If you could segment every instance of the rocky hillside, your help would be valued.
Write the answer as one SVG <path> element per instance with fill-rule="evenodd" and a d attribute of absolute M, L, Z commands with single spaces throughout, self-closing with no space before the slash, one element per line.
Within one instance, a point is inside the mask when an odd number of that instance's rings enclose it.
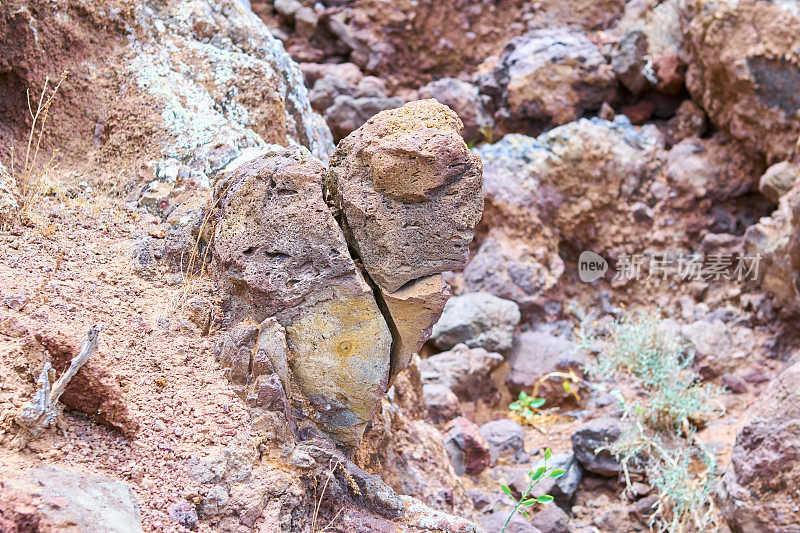
<path fill-rule="evenodd" d="M 662 531 L 799 532 L 800 428 L 800 332 L 795 324 L 800 311 L 800 6 L 792 0 L 400 1 L 371 0 L 26 0 L 0 3 L 0 290 L 0 532 L 337 532 L 566 533 Z"/>

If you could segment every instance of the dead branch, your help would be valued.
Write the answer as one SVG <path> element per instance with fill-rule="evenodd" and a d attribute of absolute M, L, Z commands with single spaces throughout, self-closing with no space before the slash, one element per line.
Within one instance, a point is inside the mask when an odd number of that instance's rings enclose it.
<path fill-rule="evenodd" d="M 60 411 L 59 399 L 71 380 L 90 357 L 97 348 L 99 338 L 99 334 L 102 329 L 102 325 L 94 325 L 87 331 L 87 336 L 78 355 L 73 358 L 69 367 L 51 387 L 51 376 L 54 372 L 50 363 L 46 363 L 37 381 L 37 390 L 32 400 L 18 411 L 14 419 L 16 423 L 25 429 L 34 438 L 45 428 L 51 425 L 56 419 Z"/>

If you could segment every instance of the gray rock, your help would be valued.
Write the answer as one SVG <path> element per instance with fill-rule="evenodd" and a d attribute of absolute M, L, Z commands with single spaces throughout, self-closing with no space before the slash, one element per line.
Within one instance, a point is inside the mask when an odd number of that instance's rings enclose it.
<path fill-rule="evenodd" d="M 496 297 L 488 293 L 477 292 L 450 298 L 444 308 L 441 318 L 433 327 L 431 338 L 436 346 L 443 349 L 449 349 L 461 343 L 473 348 L 479 347 L 494 352 L 507 350 L 512 346 L 514 330 L 521 318 L 519 307 L 514 302 Z"/>
<path fill-rule="evenodd" d="M 571 436 L 573 451 L 578 462 L 588 471 L 604 476 L 615 476 L 621 472 L 620 462 L 607 450 L 597 451 L 598 448 L 605 447 L 619 439 L 622 430 L 619 418 L 606 416 L 584 423 Z"/>
<path fill-rule="evenodd" d="M 501 530 L 505 533 L 542 533 L 535 527 L 531 525 L 530 521 L 518 513 L 513 516 L 506 526 L 505 524 L 509 514 L 509 510 L 504 509 L 481 515 L 480 522 L 484 529 L 488 532 L 500 532 Z"/>
<path fill-rule="evenodd" d="M 542 294 L 554 286 L 564 271 L 564 264 L 556 250 L 555 240 L 546 239 L 544 243 L 536 239 L 508 235 L 502 231 L 494 231 L 487 237 L 464 269 L 464 284 L 467 289 L 473 291 L 484 291 L 500 298 L 513 301 L 522 309 L 529 310 L 542 302 Z"/>
<path fill-rule="evenodd" d="M 468 247 L 482 211 L 481 170 L 479 158 L 468 150 L 460 135 L 461 121 L 450 109 L 432 100 L 410 102 L 399 109 L 380 113 L 340 143 L 330 161 L 328 188 L 342 217 L 348 240 L 355 249 L 371 279 L 383 290 L 393 292 L 412 280 L 463 268 L 469 252 Z"/>
<path fill-rule="evenodd" d="M 443 423 L 454 419 L 462 415 L 459 401 L 457 396 L 446 386 L 440 384 L 432 383 L 423 385 L 423 393 L 428 410 L 427 420 L 434 423 Z"/>
<path fill-rule="evenodd" d="M 106 531 L 110 533 L 134 533 L 143 531 L 138 501 L 134 492 L 127 484 L 113 479 L 51 466 L 44 466 L 30 470 L 5 470 L 0 472 L 4 485 L 14 490 L 29 494 L 40 504 L 39 509 L 44 522 L 57 531 L 76 531 L 85 532 Z"/>
<path fill-rule="evenodd" d="M 465 401 L 476 401 L 481 399 L 489 401 L 497 391 L 490 375 L 504 360 L 500 354 L 488 352 L 481 348 L 470 349 L 463 345 L 457 345 L 453 350 L 434 355 L 423 360 L 421 364 L 421 376 L 423 384 L 438 384 L 450 389 L 460 398 Z"/>
<path fill-rule="evenodd" d="M 477 87 L 473 85 L 455 78 L 440 78 L 420 88 L 418 94 L 420 99 L 432 98 L 453 109 L 465 125 L 462 134 L 466 142 L 480 142 L 491 136 L 491 131 L 493 127 L 493 120 L 485 108 L 485 104 L 488 99 L 485 95 L 480 95 Z"/>
<path fill-rule="evenodd" d="M 481 91 L 492 96 L 498 111 L 495 115 L 495 121 L 503 132 L 520 132 L 537 131 L 576 120 L 588 111 L 598 110 L 604 102 L 613 102 L 617 95 L 617 83 L 612 69 L 598 48 L 581 32 L 564 28 L 549 28 L 534 30 L 513 39 L 505 46 L 492 72 L 480 78 Z"/>
<path fill-rule="evenodd" d="M 531 515 L 531 524 L 543 533 L 570 533 L 569 516 L 558 506 L 553 504 L 549 504 Z"/>
<path fill-rule="evenodd" d="M 573 497 L 583 476 L 583 470 L 573 453 L 553 454 L 547 462 L 547 468 L 565 469 L 565 473 L 562 477 L 554 479 L 549 477 L 542 480 L 535 488 L 531 495 L 538 497 L 543 494 L 549 494 L 553 496 L 558 504 L 564 506 L 570 505 Z M 540 459 L 532 465 L 531 470 L 535 471 L 542 466 L 544 466 L 544 460 Z"/>
<path fill-rule="evenodd" d="M 180 502 L 169 507 L 167 511 L 170 519 L 184 527 L 191 530 L 197 529 L 198 523 L 198 516 L 194 506 L 187 502 Z"/>
<path fill-rule="evenodd" d="M 203 498 L 200 504 L 200 513 L 203 518 L 207 518 L 217 516 L 224 513 L 226 507 L 230 501 L 230 497 L 226 489 L 220 485 L 216 485 L 211 488 Z"/>
<path fill-rule="evenodd" d="M 333 102 L 324 112 L 325 117 L 332 130 L 335 140 L 341 140 L 360 127 L 376 114 L 382 111 L 399 108 L 405 103 L 403 99 L 397 97 L 373 96 L 354 97 L 347 95 L 339 95 L 334 98 Z"/>
<path fill-rule="evenodd" d="M 616 50 L 612 53 L 611 60 L 613 69 L 618 79 L 629 91 L 635 95 L 639 93 L 649 84 L 643 72 L 646 63 L 647 45 L 647 36 L 637 29 L 626 34 L 620 41 Z"/>
<path fill-rule="evenodd" d="M 489 445 L 491 456 L 491 465 L 497 464 L 498 459 L 511 456 L 512 461 L 519 462 L 527 457 L 525 453 L 524 446 L 525 431 L 519 424 L 511 420 L 504 419 L 489 422 L 479 427 L 479 431 Z"/>
<path fill-rule="evenodd" d="M 514 344 L 507 357 L 510 369 L 506 377 L 506 384 L 511 392 L 515 395 L 522 391 L 530 392 L 543 376 L 552 372 L 566 372 L 572 370 L 580 374 L 583 366 L 586 362 L 586 357 L 580 349 L 571 341 L 542 332 L 528 332 L 517 335 L 514 339 Z M 552 379 L 541 382 L 537 395 L 546 399 L 549 403 L 558 404 L 567 396 L 561 384 L 562 379 Z"/>

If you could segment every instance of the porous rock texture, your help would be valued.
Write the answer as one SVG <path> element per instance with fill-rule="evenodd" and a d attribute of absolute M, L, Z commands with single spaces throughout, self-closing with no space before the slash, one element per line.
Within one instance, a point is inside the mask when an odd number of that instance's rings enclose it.
<path fill-rule="evenodd" d="M 583 33 L 565 28 L 549 28 L 532 31 L 513 39 L 506 45 L 492 71 L 478 77 L 482 92 L 492 97 L 495 110 L 494 120 L 500 133 L 517 132 L 538 134 L 546 128 L 563 124 L 576 120 L 587 111 L 598 110 L 604 102 L 612 102 L 617 96 L 617 83 L 613 69 L 596 46 Z"/>
<path fill-rule="evenodd" d="M 296 385 L 303 394 L 293 399 L 307 398 L 311 403 L 303 410 L 344 443 L 356 445 L 388 383 L 391 334 L 377 304 L 372 290 L 349 255 L 344 237 L 322 197 L 323 164 L 298 147 L 268 152 L 222 177 L 216 184 L 219 211 L 214 243 L 214 259 L 228 321 L 235 324 L 251 317 L 259 323 L 273 316 L 280 323 L 288 350 L 285 361 L 277 362 L 278 350 L 272 350 L 273 367 L 288 366 L 291 377 L 284 375 L 284 387 L 288 393 Z"/>
<path fill-rule="evenodd" d="M 215 185 L 216 223 L 213 258 L 227 324 L 252 330 L 240 349 L 220 349 L 220 359 L 245 395 L 259 397 L 256 380 L 276 372 L 300 426 L 310 421 L 345 446 L 356 446 L 387 388 L 426 341 L 450 294 L 440 275 L 442 271 L 463 268 L 482 205 L 480 160 L 468 150 L 459 133 L 462 124 L 452 111 L 433 100 L 411 103 L 397 110 L 380 113 L 340 143 L 329 171 L 305 149 L 274 147 L 220 177 Z M 262 351 L 269 370 L 257 371 L 256 358 Z M 324 187 L 337 209 L 330 209 L 323 198 Z"/>
<path fill-rule="evenodd" d="M 753 0 L 739 2 L 695 0 L 687 3 L 684 15 L 690 22 L 684 25 L 688 60 L 686 85 L 693 98 L 706 112 L 716 127 L 753 146 L 766 157 L 770 164 L 784 160 L 796 152 L 796 143 L 800 129 L 800 57 L 797 46 L 797 30 L 800 20 L 797 10 L 787 3 Z"/>
<path fill-rule="evenodd" d="M 468 150 L 460 134 L 462 122 L 450 109 L 434 100 L 410 102 L 400 109 L 381 112 L 340 143 L 331 158 L 328 189 L 340 213 L 348 241 L 363 262 L 366 272 L 382 290 L 393 292 L 412 281 L 448 270 L 460 269 L 466 261 L 474 229 L 482 213 L 482 166 L 478 156 Z"/>
<path fill-rule="evenodd" d="M 786 369 L 770 384 L 749 413 L 749 418 L 737 435 L 731 461 L 722 479 L 720 490 L 720 501 L 723 513 L 732 529 L 737 533 L 752 532 L 786 532 L 795 531 L 800 520 L 800 511 L 797 506 L 797 489 L 800 476 L 800 429 L 797 422 L 800 415 L 800 364 L 796 363 Z"/>

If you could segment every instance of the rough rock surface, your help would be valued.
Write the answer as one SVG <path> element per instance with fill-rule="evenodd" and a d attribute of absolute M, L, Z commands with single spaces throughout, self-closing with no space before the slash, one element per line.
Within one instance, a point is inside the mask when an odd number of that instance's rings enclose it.
<path fill-rule="evenodd" d="M 768 386 L 749 412 L 747 421 L 737 435 L 731 462 L 722 479 L 720 501 L 723 512 L 733 530 L 737 532 L 788 532 L 794 530 L 800 522 L 800 512 L 797 507 L 797 481 L 800 474 L 800 430 L 796 424 L 800 413 L 800 364 L 795 363 L 786 369 Z"/>
<path fill-rule="evenodd" d="M 798 239 L 798 225 L 800 225 L 800 184 L 796 184 L 780 198 L 777 209 L 768 217 L 764 217 L 758 223 L 747 228 L 744 237 L 745 252 L 752 257 L 761 256 L 757 274 L 760 286 L 772 296 L 773 305 L 784 315 L 793 315 L 800 311 L 800 299 L 797 295 L 797 281 L 800 270 L 800 239 Z"/>
<path fill-rule="evenodd" d="M 800 168 L 786 161 L 783 161 L 769 167 L 759 180 L 759 191 L 771 201 L 777 203 L 782 196 L 791 190 L 800 177 Z"/>
<path fill-rule="evenodd" d="M 716 127 L 729 132 L 736 139 L 748 143 L 765 156 L 770 164 L 784 160 L 797 151 L 795 145 L 800 129 L 800 119 L 797 112 L 800 107 L 800 59 L 796 47 L 796 29 L 800 23 L 800 14 L 782 3 L 756 0 L 737 2 L 695 0 L 688 3 L 686 16 L 690 21 L 685 30 L 688 58 L 687 87 L 693 98 L 706 112 Z"/>
<path fill-rule="evenodd" d="M 752 157 L 745 148 L 727 135 L 718 133 L 709 139 L 688 138 L 673 146 L 666 159 L 666 175 L 677 191 L 692 194 L 697 199 L 708 197 L 716 201 L 724 201 L 750 191 L 757 185 L 756 178 L 760 173 L 761 169 L 757 158 Z"/>
<path fill-rule="evenodd" d="M 446 434 L 444 444 L 456 474 L 461 475 L 478 475 L 490 464 L 490 450 L 488 444 L 480 433 L 478 427 L 466 417 L 459 417 L 452 421 Z"/>
<path fill-rule="evenodd" d="M 356 446 L 383 394 L 426 341 L 450 294 L 440 272 L 463 266 L 482 205 L 480 163 L 458 135 L 460 120 L 446 107 L 429 99 L 378 115 L 338 145 L 330 173 L 302 147 L 272 148 L 223 174 L 215 185 L 216 219 L 213 258 L 227 325 L 252 321 L 252 342 L 222 352 L 220 358 L 239 387 L 255 387 L 260 376 L 253 366 L 253 346 L 269 320 L 277 340 L 264 348 L 292 406 L 345 445 Z M 328 173 L 327 189 L 337 207 L 339 224 L 323 198 L 323 182 Z M 245 394 L 259 397 L 258 389 Z"/>
<path fill-rule="evenodd" d="M 462 343 L 472 348 L 480 347 L 493 352 L 505 351 L 511 347 L 514 330 L 521 318 L 519 308 L 514 302 L 496 297 L 490 294 L 478 292 L 464 294 L 449 299 L 439 320 L 432 329 L 431 338 L 436 346 L 442 349 L 449 349 Z"/>
<path fill-rule="evenodd" d="M 136 494 L 128 485 L 120 481 L 87 473 L 68 470 L 52 466 L 44 466 L 36 469 L 26 470 L 0 470 L 3 482 L 0 491 L 9 489 L 15 494 L 27 494 L 35 504 L 37 527 L 19 529 L 20 533 L 31 531 L 107 531 L 111 533 L 133 533 L 143 531 Z M 0 527 L 3 525 L 4 513 L 0 518 Z"/>
<path fill-rule="evenodd" d="M 408 366 L 413 356 L 418 353 L 430 336 L 434 326 L 440 318 L 449 296 L 449 287 L 443 280 L 440 273 L 411 282 L 399 290 L 392 292 L 382 292 L 382 300 L 390 318 L 389 325 L 393 332 L 394 341 L 392 347 L 390 381 L 394 381 L 398 373 Z"/>
<path fill-rule="evenodd" d="M 350 257 L 343 235 L 322 197 L 323 165 L 298 147 L 270 151 L 226 175 L 216 184 L 219 212 L 214 242 L 215 267 L 224 298 L 223 305 L 232 324 L 252 317 L 258 323 L 274 316 L 285 330 L 286 360 L 278 362 L 280 350 L 270 356 L 274 368 L 289 367 L 289 375 L 284 377 L 284 388 L 296 402 L 300 400 L 292 391 L 298 386 L 304 405 L 303 411 L 344 443 L 356 445 L 388 385 L 391 335 L 371 289 Z"/>
<path fill-rule="evenodd" d="M 496 392 L 495 386 L 490 375 L 503 361 L 503 357 L 499 354 L 489 352 L 481 348 L 469 348 L 465 345 L 461 344 L 455 346 L 452 350 L 434 355 L 423 360 L 421 366 L 421 376 L 423 384 L 437 384 L 445 386 L 465 401 L 490 400 Z"/>
<path fill-rule="evenodd" d="M 300 70 L 259 19 L 238 0 L 212 1 L 173 0 L 163 4 L 98 2 L 89 6 L 71 1 L 57 5 L 37 3 L 37 7 L 1 14 L 0 33 L 11 36 L 18 46 L 0 51 L 0 68 L 9 74 L 0 81 L 0 92 L 10 95 L 1 105 L 4 116 L 25 100 L 25 89 L 42 86 L 45 77 L 67 68 L 70 73 L 59 94 L 63 111 L 57 111 L 48 124 L 69 158 L 73 153 L 92 164 L 102 164 L 138 187 L 145 205 L 160 216 L 178 202 L 178 197 L 199 188 L 208 188 L 213 177 L 236 157 L 251 148 L 262 147 L 267 143 L 301 144 L 323 159 L 333 150 L 332 135 L 321 117 L 312 111 Z M 101 73 L 96 66 L 108 66 Z"/>
<path fill-rule="evenodd" d="M 510 456 L 516 462 L 521 462 L 528 457 L 525 452 L 525 431 L 519 424 L 511 420 L 503 419 L 489 422 L 479 427 L 480 433 L 489 445 L 490 451 L 490 464 L 494 466 L 499 458 Z"/>
<path fill-rule="evenodd" d="M 621 467 L 617 459 L 607 450 L 597 451 L 597 449 L 608 445 L 616 441 L 621 435 L 621 425 L 618 418 L 605 416 L 587 422 L 580 426 L 572 435 L 571 440 L 575 457 L 584 469 L 603 476 L 615 476 L 621 471 Z"/>
<path fill-rule="evenodd" d="M 394 292 L 410 281 L 450 270 L 461 270 L 465 264 L 474 228 L 481 216 L 483 202 L 480 158 L 468 150 L 460 134 L 462 124 L 456 115 L 446 107 L 432 100 L 410 102 L 400 109 L 381 112 L 340 143 L 331 158 L 328 188 L 339 210 L 349 242 L 363 263 L 368 275 L 383 291 Z"/>
<path fill-rule="evenodd" d="M 497 128 L 501 133 L 517 132 L 531 134 L 537 134 L 546 128 L 564 124 L 576 120 L 588 111 L 598 111 L 603 103 L 615 100 L 617 93 L 617 82 L 612 68 L 596 46 L 580 32 L 563 28 L 548 28 L 533 31 L 511 40 L 505 47 L 492 71 L 479 77 L 481 92 L 490 96 L 493 100 L 495 109 L 494 117 Z"/>
<path fill-rule="evenodd" d="M 486 206 L 487 216 L 483 223 L 490 227 L 509 221 L 522 218 L 527 224 L 516 224 L 527 229 L 519 238 L 529 241 L 530 253 L 544 256 L 542 268 L 557 262 L 555 258 L 547 260 L 558 246 L 552 240 L 558 238 L 541 225 L 558 230 L 558 234 L 577 249 L 586 249 L 611 228 L 615 219 L 626 215 L 631 194 L 653 175 L 652 165 L 663 145 L 662 135 L 653 126 L 633 127 L 625 117 L 617 117 L 613 122 L 597 118 L 579 120 L 551 130 L 535 138 L 510 134 L 497 143 L 475 149 L 484 162 Z M 553 273 L 561 275 L 557 268 Z"/>
<path fill-rule="evenodd" d="M 462 135 L 466 142 L 480 142 L 491 136 L 494 121 L 485 108 L 487 97 L 480 94 L 478 88 L 473 85 L 455 78 L 440 78 L 420 88 L 418 94 L 421 99 L 434 99 L 449 107 L 457 114 L 464 124 Z"/>
<path fill-rule="evenodd" d="M 11 222 L 13 218 L 17 213 L 20 206 L 20 202 L 19 193 L 16 182 L 5 167 L 0 162 L 0 224 L 5 224 Z"/>
<path fill-rule="evenodd" d="M 472 504 L 450 463 L 442 434 L 434 427 L 424 421 L 408 416 L 394 403 L 384 400 L 379 407 L 362 444 L 356 452 L 356 461 L 363 469 L 379 474 L 384 481 L 400 494 L 411 494 L 433 508 L 467 517 L 472 515 Z"/>

